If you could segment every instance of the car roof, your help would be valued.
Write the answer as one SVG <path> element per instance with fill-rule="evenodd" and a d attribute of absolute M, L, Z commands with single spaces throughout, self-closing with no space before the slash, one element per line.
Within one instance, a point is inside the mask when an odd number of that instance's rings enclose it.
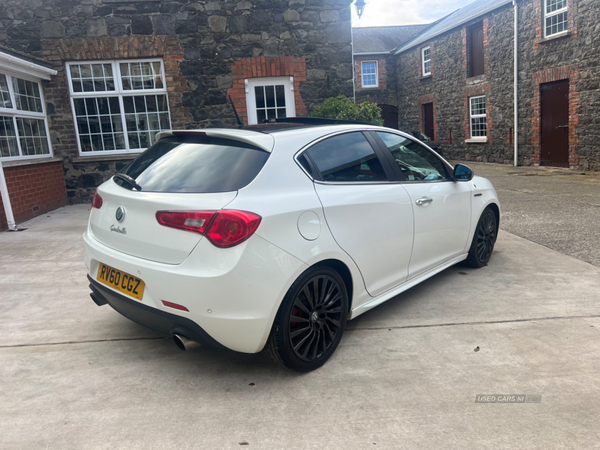
<path fill-rule="evenodd" d="M 312 140 L 335 132 L 372 129 L 382 129 L 382 127 L 364 124 L 336 124 L 332 125 L 318 124 L 303 124 L 296 122 L 292 123 L 276 123 L 247 126 L 241 129 L 231 128 L 210 128 L 190 130 L 176 130 L 164 131 L 157 134 L 156 138 L 156 142 L 161 140 L 170 136 L 191 136 L 195 135 L 208 137 L 234 140 L 255 146 L 272 153 L 275 142 L 275 136 L 278 138 L 294 138 L 300 141 Z"/>

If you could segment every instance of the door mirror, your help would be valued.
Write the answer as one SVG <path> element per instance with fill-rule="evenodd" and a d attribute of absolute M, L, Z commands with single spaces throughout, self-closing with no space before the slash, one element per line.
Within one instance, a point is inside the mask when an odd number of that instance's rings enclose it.
<path fill-rule="evenodd" d="M 473 171 L 468 167 L 462 164 L 457 164 L 454 168 L 453 176 L 455 181 L 470 181 L 473 177 Z"/>

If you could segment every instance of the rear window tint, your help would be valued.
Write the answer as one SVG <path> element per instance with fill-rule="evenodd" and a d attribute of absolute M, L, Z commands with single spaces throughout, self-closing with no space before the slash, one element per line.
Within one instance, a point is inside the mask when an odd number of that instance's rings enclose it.
<path fill-rule="evenodd" d="M 134 178 L 144 192 L 195 193 L 210 193 L 234 191 L 243 188 L 253 180 L 265 164 L 269 156 L 268 152 L 239 142 L 220 139 L 204 139 L 205 142 L 192 142 L 188 139 L 167 138 L 160 141 L 148 149 L 121 171 Z M 127 183 L 115 181 L 124 188 L 131 188 Z"/>

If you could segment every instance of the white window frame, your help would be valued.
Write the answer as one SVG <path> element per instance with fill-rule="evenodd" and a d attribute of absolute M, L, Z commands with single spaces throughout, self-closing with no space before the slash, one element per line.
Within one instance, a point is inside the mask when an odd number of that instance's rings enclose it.
<path fill-rule="evenodd" d="M 474 140 L 487 141 L 487 99 L 486 95 L 480 95 L 478 96 L 469 97 L 469 113 L 470 135 L 470 140 Z M 486 128 L 486 136 L 473 136 L 473 119 L 477 119 L 480 118 L 485 118 Z M 474 99 L 479 99 L 484 97 L 485 101 L 485 114 L 472 114 L 473 108 L 472 104 Z"/>
<path fill-rule="evenodd" d="M 421 49 L 422 74 L 422 76 L 428 76 L 432 74 L 431 69 L 431 46 L 428 46 Z M 429 50 L 429 58 L 425 60 L 425 51 Z M 426 63 L 429 63 L 429 71 L 426 71 Z"/>
<path fill-rule="evenodd" d="M 129 143 L 128 135 L 126 124 L 123 96 L 165 95 L 167 99 L 167 111 L 169 115 L 169 121 L 171 121 L 170 109 L 168 93 L 167 89 L 164 62 L 163 58 L 144 58 L 142 59 L 93 60 L 87 60 L 71 61 L 66 63 L 66 70 L 72 111 L 79 155 L 83 157 L 96 157 L 104 155 L 133 154 L 137 154 L 146 150 L 145 148 L 139 149 L 131 149 Z M 126 148 L 121 150 L 93 151 L 82 152 L 75 108 L 74 99 L 81 98 L 97 98 L 99 97 L 118 97 L 122 123 L 125 144 Z M 75 92 L 73 89 L 70 66 L 83 64 L 111 64 L 112 68 L 115 90 L 111 91 Z M 120 63 L 135 63 L 137 62 L 160 62 L 163 85 L 163 89 L 123 89 L 120 67 Z"/>
<path fill-rule="evenodd" d="M 0 107 L 0 116 L 5 116 L 12 117 L 17 143 L 17 147 L 19 151 L 19 156 L 5 157 L 0 156 L 0 159 L 4 162 L 19 160 L 25 160 L 45 158 L 53 158 L 53 153 L 50 138 L 44 95 L 40 78 L 26 74 L 6 69 L 0 67 L 0 74 L 5 75 L 9 91 L 12 108 L 8 108 Z M 17 118 L 26 118 L 43 120 L 45 129 L 49 153 L 37 155 L 23 155 L 17 124 Z M 17 109 L 16 105 L 15 95 L 12 78 L 16 78 L 32 82 L 38 85 L 42 107 L 42 112 L 25 111 Z"/>
<path fill-rule="evenodd" d="M 257 115 L 257 110 L 255 94 L 255 87 L 263 86 L 280 85 L 284 85 L 284 90 L 286 106 L 286 117 L 291 118 L 296 116 L 294 85 L 294 77 L 287 76 L 289 77 L 265 77 L 245 79 L 245 88 L 247 109 L 248 125 L 253 125 L 258 124 Z"/>
<path fill-rule="evenodd" d="M 543 0 L 543 22 L 544 38 L 556 36 L 568 33 L 568 13 L 567 16 L 567 27 L 562 31 L 550 34 L 547 33 L 546 19 L 550 18 L 559 14 L 566 13 L 568 12 L 568 0 L 565 1 L 565 7 L 554 11 L 550 13 L 547 13 L 548 0 Z"/>
<path fill-rule="evenodd" d="M 378 61 L 376 60 L 364 60 L 366 61 L 361 61 L 361 87 L 364 88 L 378 88 L 379 86 L 378 71 Z M 368 64 L 366 63 L 372 64 L 374 65 L 375 71 L 375 82 L 376 83 L 367 85 L 364 81 L 364 64 Z M 371 76 L 374 74 L 368 74 L 367 75 Z"/>

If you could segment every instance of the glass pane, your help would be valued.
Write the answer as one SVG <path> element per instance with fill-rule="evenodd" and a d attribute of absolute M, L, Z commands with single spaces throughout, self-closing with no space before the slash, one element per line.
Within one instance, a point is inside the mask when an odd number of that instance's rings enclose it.
<path fill-rule="evenodd" d="M 43 112 L 43 108 L 40 94 L 39 85 L 37 82 L 33 82 L 12 77 L 16 106 L 17 109 L 25 111 L 38 112 Z"/>
<path fill-rule="evenodd" d="M 80 72 L 79 65 L 70 65 L 70 69 L 71 77 L 74 78 L 81 78 Z"/>
<path fill-rule="evenodd" d="M 387 181 L 388 179 L 377 156 L 363 134 L 358 132 L 353 132 L 326 139 L 312 146 L 308 151 L 318 168 L 324 181 L 341 182 L 354 182 Z"/>
<path fill-rule="evenodd" d="M 265 107 L 264 88 L 261 86 L 257 86 L 255 87 L 255 91 L 256 107 L 259 108 L 263 108 Z"/>
<path fill-rule="evenodd" d="M 279 118 L 283 118 L 287 117 L 286 114 L 286 109 L 284 108 L 280 108 L 278 109 L 277 110 L 277 117 Z"/>
<path fill-rule="evenodd" d="M 283 85 L 278 85 L 274 88 L 276 88 L 276 103 L 277 107 L 284 107 L 286 106 L 285 99 L 285 89 Z"/>
<path fill-rule="evenodd" d="M 276 117 L 276 111 L 273 107 L 273 109 L 269 108 L 268 110 L 267 108 L 267 113 L 268 119 L 275 119 Z"/>
<path fill-rule="evenodd" d="M 125 113 L 131 113 L 135 112 L 134 108 L 133 97 L 123 97 L 123 99 L 124 109 Z"/>
<path fill-rule="evenodd" d="M 266 102 L 268 108 L 271 108 L 275 107 L 275 92 L 274 86 L 265 86 Z"/>
<path fill-rule="evenodd" d="M 21 147 L 23 155 L 34 155 L 49 154 L 49 147 L 47 141 L 45 123 L 44 119 L 17 118 L 17 127 L 19 131 L 19 138 L 21 143 Z"/>
<path fill-rule="evenodd" d="M 147 110 L 150 112 L 154 112 L 158 110 L 157 107 L 157 102 L 155 97 L 153 96 L 147 96 L 146 100 Z"/>
<path fill-rule="evenodd" d="M 15 129 L 13 119 L 12 117 L 6 117 L 0 116 L 0 157 L 8 157 L 19 156 L 19 152 L 17 142 Z"/>
<path fill-rule="evenodd" d="M 104 149 L 102 139 L 102 135 L 98 134 L 93 134 L 89 137 L 91 138 L 92 146 L 92 150 L 95 151 L 103 151 Z"/>
<path fill-rule="evenodd" d="M 78 132 L 81 134 L 89 134 L 89 129 L 88 122 L 86 117 L 78 117 L 77 120 Z"/>
<path fill-rule="evenodd" d="M 121 113 L 119 102 L 117 97 L 95 97 L 97 98 L 74 99 L 75 111 L 78 128 L 80 143 L 82 152 L 114 150 L 124 150 L 125 148 L 122 128 Z"/>
<path fill-rule="evenodd" d="M 546 11 L 547 13 L 551 13 L 560 9 L 567 7 L 567 0 L 546 0 Z"/>
<path fill-rule="evenodd" d="M 7 108 L 12 108 L 12 104 L 9 91 L 7 80 L 5 75 L 0 74 L 0 107 Z"/>
<path fill-rule="evenodd" d="M 92 76 L 95 78 L 103 78 L 104 76 L 103 68 L 102 65 L 98 64 L 93 64 L 92 67 Z"/>
<path fill-rule="evenodd" d="M 156 95 L 158 107 L 158 111 L 164 112 L 168 112 L 168 107 L 167 96 L 165 95 Z"/>
<path fill-rule="evenodd" d="M 80 66 L 81 76 L 81 78 L 90 78 L 92 77 L 91 66 L 92 65 L 86 64 Z"/>
<path fill-rule="evenodd" d="M 411 140 L 395 134 L 383 132 L 376 132 L 392 154 L 407 181 L 440 181 L 446 179 L 446 173 L 444 165 L 440 159 L 426 148 L 419 144 Z"/>
<path fill-rule="evenodd" d="M 471 115 L 479 115 L 486 114 L 486 98 L 484 97 L 478 97 L 476 98 L 471 98 Z"/>
<path fill-rule="evenodd" d="M 266 118 L 266 114 L 264 109 L 262 110 L 257 110 L 257 121 L 258 123 L 262 123 L 265 122 Z"/>
<path fill-rule="evenodd" d="M 74 99 L 74 103 L 76 116 L 85 116 L 86 114 L 86 110 L 85 103 L 84 99 Z"/>
<path fill-rule="evenodd" d="M 84 152 L 90 152 L 92 151 L 91 140 L 89 135 L 81 135 L 80 138 L 81 151 Z"/>
<path fill-rule="evenodd" d="M 147 62 L 125 63 L 120 64 L 123 87 L 126 90 L 140 90 L 161 89 L 165 87 L 162 78 L 162 63 L 158 61 L 156 62 Z"/>

